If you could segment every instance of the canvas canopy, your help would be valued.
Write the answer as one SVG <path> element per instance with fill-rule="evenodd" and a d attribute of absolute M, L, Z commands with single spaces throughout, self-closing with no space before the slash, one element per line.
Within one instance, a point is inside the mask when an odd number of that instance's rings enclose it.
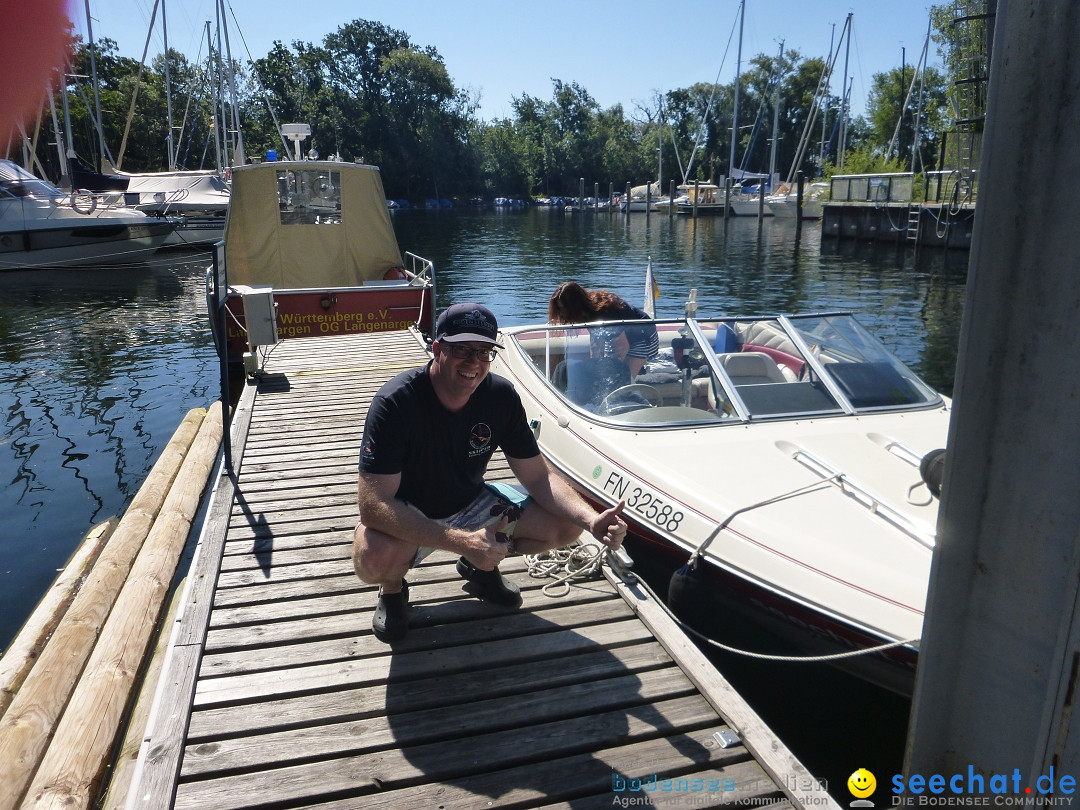
<path fill-rule="evenodd" d="M 233 169 L 231 202 L 226 223 L 225 240 L 226 266 L 230 284 L 270 285 L 277 289 L 360 286 L 366 281 L 381 280 L 389 269 L 403 265 L 387 206 L 378 168 L 370 165 L 322 161 L 268 162 Z"/>

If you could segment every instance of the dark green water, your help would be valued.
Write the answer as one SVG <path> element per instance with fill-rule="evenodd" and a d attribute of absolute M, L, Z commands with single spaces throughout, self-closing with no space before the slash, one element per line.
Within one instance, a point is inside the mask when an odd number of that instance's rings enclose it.
<path fill-rule="evenodd" d="M 90 527 L 110 516 L 121 514 L 189 408 L 208 405 L 218 394 L 217 370 L 205 314 L 204 291 L 205 254 L 170 253 L 147 265 L 125 268 L 0 273 L 0 482 L 0 649 L 6 646 Z M 505 325 L 544 320 L 548 297 L 559 282 L 574 278 L 589 287 L 607 287 L 640 306 L 649 258 L 661 290 L 657 315 L 680 316 L 689 290 L 696 289 L 699 316 L 742 313 L 851 310 L 902 359 L 942 392 L 951 394 L 967 267 L 967 252 L 921 251 L 882 245 L 821 240 L 816 223 L 808 223 L 797 240 L 795 222 L 680 218 L 533 211 L 398 211 L 393 216 L 401 248 L 435 261 L 438 307 L 468 299 L 486 302 Z M 828 672 L 720 661 L 722 668 L 813 772 L 828 780 L 834 796 L 847 803 L 844 781 L 853 770 L 865 766 L 881 778 L 900 770 L 907 703 Z M 667 570 L 649 575 L 658 590 L 666 589 Z"/>

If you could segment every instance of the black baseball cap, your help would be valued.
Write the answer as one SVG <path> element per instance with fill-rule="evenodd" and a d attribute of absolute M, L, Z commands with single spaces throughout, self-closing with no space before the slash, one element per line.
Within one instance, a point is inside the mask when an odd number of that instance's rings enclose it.
<path fill-rule="evenodd" d="M 453 343 L 460 342 L 482 342 L 491 344 L 499 348 L 504 347 L 496 341 L 498 329 L 497 321 L 491 310 L 480 304 L 468 302 L 451 305 L 437 319 L 434 341 Z"/>

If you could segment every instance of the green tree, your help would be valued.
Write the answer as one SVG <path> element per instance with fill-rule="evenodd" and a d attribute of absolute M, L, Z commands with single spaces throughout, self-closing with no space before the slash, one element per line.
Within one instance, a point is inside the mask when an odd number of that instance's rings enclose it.
<path fill-rule="evenodd" d="M 934 67 L 927 67 L 920 77 L 913 66 L 904 66 L 885 73 L 875 74 L 867 102 L 868 137 L 884 157 L 898 157 L 903 171 L 914 170 L 921 171 L 934 167 L 937 161 L 940 134 L 946 126 L 947 97 L 945 76 Z M 911 152 L 916 143 L 915 135 L 918 133 L 918 153 Z"/>

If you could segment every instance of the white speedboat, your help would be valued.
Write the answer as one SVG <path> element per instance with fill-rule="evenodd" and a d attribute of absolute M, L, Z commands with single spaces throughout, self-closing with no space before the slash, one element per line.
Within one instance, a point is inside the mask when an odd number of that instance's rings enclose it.
<path fill-rule="evenodd" d="M 174 220 L 148 216 L 142 212 L 125 206 L 116 194 L 65 193 L 53 185 L 36 177 L 11 161 L 0 159 L 0 269 L 36 269 L 54 267 L 127 264 L 147 261 L 174 230 Z"/>
<path fill-rule="evenodd" d="M 432 262 L 410 253 L 401 254 L 390 218 L 378 166 L 335 161 L 274 161 L 234 168 L 223 247 L 210 271 L 225 269 L 218 276 L 218 288 L 226 286 L 228 356 L 232 359 L 255 358 L 255 348 L 276 344 L 280 339 L 337 335 L 342 333 L 403 330 L 415 325 L 429 333 L 434 324 L 434 273 Z"/>
<path fill-rule="evenodd" d="M 562 327 L 544 325 L 507 328 L 493 370 L 511 379 L 521 395 L 544 454 L 593 502 L 610 506 L 624 499 L 632 533 L 658 546 L 678 565 L 691 561 L 692 604 L 704 593 L 729 616 L 745 618 L 804 654 L 883 648 L 847 660 L 848 669 L 899 692 L 910 691 L 920 635 L 939 504 L 920 474 L 922 458 L 945 445 L 951 405 L 886 350 L 849 313 L 741 318 L 657 320 L 662 355 L 631 380 L 626 365 L 599 347 L 619 345 L 608 330 L 641 328 L 642 321 Z"/>

